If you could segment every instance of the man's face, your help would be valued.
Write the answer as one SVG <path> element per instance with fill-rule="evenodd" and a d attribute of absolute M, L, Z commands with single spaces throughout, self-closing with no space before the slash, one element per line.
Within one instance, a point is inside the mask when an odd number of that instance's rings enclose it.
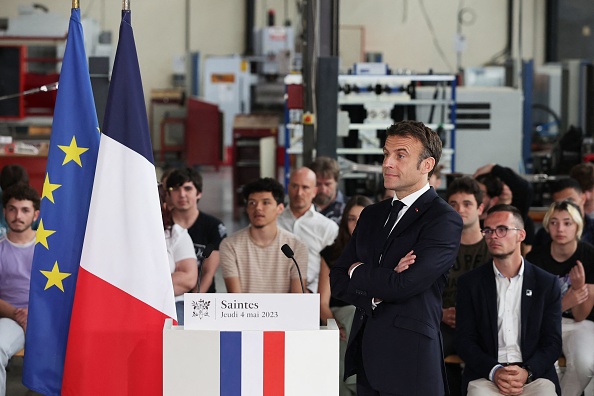
<path fill-rule="evenodd" d="M 257 192 L 249 195 L 246 205 L 246 209 L 251 225 L 256 228 L 262 228 L 275 222 L 278 216 L 285 209 L 283 204 L 277 204 L 271 192 Z"/>
<path fill-rule="evenodd" d="M 479 222 L 479 218 L 483 211 L 483 204 L 478 205 L 474 194 L 471 194 L 463 192 L 459 192 L 451 195 L 448 200 L 448 203 L 459 213 L 463 220 L 463 228 L 469 228 L 475 225 Z"/>
<path fill-rule="evenodd" d="M 317 192 L 316 181 L 315 174 L 304 169 L 296 171 L 292 174 L 289 182 L 288 191 L 290 202 L 289 201 L 290 208 L 294 211 L 301 211 L 309 209 Z"/>
<path fill-rule="evenodd" d="M 39 214 L 39 211 L 34 209 L 33 202 L 28 200 L 17 200 L 12 198 L 8 201 L 4 211 L 4 213 L 8 227 L 12 232 L 21 233 L 30 229 L 33 223 L 37 218 Z"/>
<path fill-rule="evenodd" d="M 337 191 L 337 181 L 333 177 L 325 178 L 318 174 L 316 179 L 317 181 L 317 194 L 315 197 L 314 202 L 318 205 L 324 207 L 328 205 L 336 199 Z"/>
<path fill-rule="evenodd" d="M 578 205 L 583 216 L 584 213 L 585 195 L 577 191 L 573 188 L 569 187 L 558 192 L 552 194 L 552 198 L 554 202 L 560 202 L 566 200 L 571 201 Z"/>
<path fill-rule="evenodd" d="M 170 199 L 172 203 L 175 210 L 181 211 L 185 211 L 196 208 L 198 200 L 201 198 L 202 193 L 198 191 L 192 182 L 189 181 L 178 187 L 175 187 L 170 190 Z"/>
<path fill-rule="evenodd" d="M 425 159 L 419 164 L 419 159 L 423 149 L 421 142 L 414 138 L 406 136 L 389 136 L 386 140 L 384 148 L 384 158 L 382 167 L 384 179 L 384 185 L 386 189 L 394 190 L 400 199 L 421 188 L 428 182 L 428 174 L 433 168 L 435 164 L 435 160 L 431 157 Z"/>
<path fill-rule="evenodd" d="M 495 232 L 491 233 L 489 236 L 485 236 L 489 252 L 495 258 L 503 259 L 512 255 L 520 246 L 525 237 L 525 230 L 514 230 L 514 228 L 518 228 L 512 213 L 508 212 L 495 212 L 488 215 L 484 223 L 484 229 L 496 230 L 499 227 L 504 227 L 508 228 L 506 235 L 502 237 L 497 236 Z"/>

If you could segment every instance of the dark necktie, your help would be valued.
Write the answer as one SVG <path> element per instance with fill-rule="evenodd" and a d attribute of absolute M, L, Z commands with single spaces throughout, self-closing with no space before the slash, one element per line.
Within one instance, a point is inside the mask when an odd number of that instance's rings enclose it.
<path fill-rule="evenodd" d="M 384 227 L 382 233 L 382 237 L 385 241 L 389 236 L 391 231 L 395 224 L 398 217 L 398 214 L 405 205 L 402 201 L 398 200 L 392 202 L 392 204 L 390 212 L 389 217 Z"/>

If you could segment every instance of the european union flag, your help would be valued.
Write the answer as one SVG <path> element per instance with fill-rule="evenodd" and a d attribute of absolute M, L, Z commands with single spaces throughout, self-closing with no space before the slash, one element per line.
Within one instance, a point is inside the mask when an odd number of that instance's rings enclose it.
<path fill-rule="evenodd" d="M 100 135 L 88 68 L 79 9 L 72 9 L 66 45 L 59 82 L 59 88 L 54 115 L 46 173 L 41 202 L 40 223 L 37 232 L 31 277 L 28 321 L 26 334 L 23 382 L 28 388 L 45 395 L 59 395 L 61 390 L 64 362 L 74 295 L 96 166 Z"/>

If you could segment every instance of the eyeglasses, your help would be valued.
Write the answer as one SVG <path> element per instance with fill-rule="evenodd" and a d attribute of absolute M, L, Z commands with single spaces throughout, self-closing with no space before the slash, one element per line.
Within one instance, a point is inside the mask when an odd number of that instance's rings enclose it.
<path fill-rule="evenodd" d="M 519 228 L 511 228 L 504 226 L 499 226 L 494 229 L 488 228 L 481 229 L 481 233 L 486 237 L 491 237 L 494 233 L 498 238 L 502 238 L 506 236 L 508 231 L 511 230 L 522 230 Z"/>

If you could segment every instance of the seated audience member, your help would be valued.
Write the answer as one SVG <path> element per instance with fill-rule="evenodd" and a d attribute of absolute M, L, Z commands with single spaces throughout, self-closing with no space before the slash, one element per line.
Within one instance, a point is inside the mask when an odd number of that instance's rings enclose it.
<path fill-rule="evenodd" d="M 172 171 L 166 178 L 166 185 L 172 206 L 172 214 L 174 222 L 187 230 L 193 242 L 199 269 L 201 274 L 196 291 L 204 293 L 212 293 L 216 292 L 214 277 L 219 264 L 219 247 L 221 240 L 227 236 L 227 232 L 223 222 L 199 209 L 199 202 L 202 196 L 203 188 L 203 179 L 201 174 L 192 168 L 185 168 Z M 205 258 L 204 253 L 210 245 L 212 250 L 209 256 Z"/>
<path fill-rule="evenodd" d="M 594 246 L 580 240 L 583 224 L 583 218 L 578 206 L 570 200 L 552 203 L 544 218 L 543 227 L 550 234 L 552 241 L 531 251 L 526 258 L 540 267 L 558 277 L 562 295 L 561 308 L 563 313 L 562 323 L 563 353 L 566 359 L 566 369 L 561 381 L 561 388 L 563 396 L 580 396 L 594 375 L 594 294 Z"/>
<path fill-rule="evenodd" d="M 575 180 L 571 178 L 565 178 L 557 181 L 551 185 L 551 195 L 553 202 L 560 202 L 566 200 L 572 201 L 577 204 L 583 217 L 583 230 L 580 240 L 594 245 L 594 219 L 588 216 L 583 216 L 584 212 L 584 206 L 586 197 L 581 188 L 580 184 Z M 534 243 L 534 247 L 540 246 L 548 244 L 551 240 L 550 234 L 542 227 L 536 234 Z"/>
<path fill-rule="evenodd" d="M 435 167 L 435 171 L 434 172 L 431 176 L 429 180 L 429 182 L 430 186 L 434 188 L 436 191 L 440 188 L 442 181 L 441 179 L 442 175 L 442 171 L 444 168 L 444 164 L 440 164 Z"/>
<path fill-rule="evenodd" d="M 8 226 L 7 238 L 0 240 L 0 395 L 4 396 L 6 391 L 6 367 L 10 358 L 24 347 L 28 311 L 30 280 L 36 236 L 36 232 L 32 229 L 32 225 L 39 215 L 40 198 L 36 191 L 30 186 L 23 184 L 16 184 L 3 191 L 2 200 L 5 218 Z"/>
<path fill-rule="evenodd" d="M 345 198 L 343 194 L 338 188 L 340 169 L 338 162 L 334 158 L 322 156 L 318 156 L 308 167 L 316 174 L 317 193 L 313 201 L 318 211 L 328 218 L 339 224 L 346 204 Z"/>
<path fill-rule="evenodd" d="M 174 223 L 171 214 L 170 208 L 166 203 L 169 192 L 165 190 L 163 186 L 159 184 L 159 193 L 161 201 L 161 208 L 164 227 L 167 251 L 174 292 L 178 325 L 184 325 L 184 293 L 190 292 L 197 284 L 198 267 L 193 242 L 186 229 Z"/>
<path fill-rule="evenodd" d="M 166 168 L 161 175 L 160 182 L 163 187 L 163 188 L 167 189 L 167 181 L 167 180 L 171 173 L 172 173 L 177 169 L 173 168 Z M 167 190 L 168 192 L 165 196 L 166 202 L 169 208 L 169 210 L 173 210 L 174 206 L 172 201 L 171 200 L 171 195 L 168 190 Z"/>
<path fill-rule="evenodd" d="M 525 237 L 522 215 L 515 207 L 508 205 L 497 205 L 489 210 L 482 232 L 493 260 L 459 277 L 456 305 L 456 350 L 465 363 L 462 392 L 472 396 L 497 395 L 532 395 L 539 396 L 561 394 L 555 364 L 561 353 L 561 291 L 556 277 L 523 259 L 521 252 L 521 243 Z"/>
<path fill-rule="evenodd" d="M 489 173 L 485 174 L 482 174 L 475 177 L 480 187 L 482 192 L 483 204 L 484 208 L 483 212 L 480 217 L 482 223 L 487 216 L 487 213 L 489 209 L 499 204 L 500 197 L 503 193 L 503 183 L 496 177 Z M 505 193 L 504 197 L 508 195 Z"/>
<path fill-rule="evenodd" d="M 386 189 L 382 180 L 379 187 L 375 197 L 375 202 L 380 202 L 384 200 L 388 199 L 392 200 L 394 197 L 394 192 L 395 191 Z"/>
<path fill-rule="evenodd" d="M 292 172 L 290 178 L 288 187 L 289 205 L 278 217 L 278 226 L 292 233 L 305 243 L 308 249 L 307 289 L 311 292 L 317 293 L 321 259 L 320 252 L 326 247 L 332 244 L 336 238 L 338 231 L 338 226 L 335 222 L 316 212 L 313 203 L 313 199 L 316 195 L 317 190 L 315 173 L 307 167 L 302 167 Z"/>
<path fill-rule="evenodd" d="M 328 319 L 335 319 L 340 330 L 340 369 L 339 376 L 340 380 L 339 395 L 342 396 L 356 395 L 356 376 L 352 376 L 342 381 L 344 374 L 344 358 L 349 335 L 356 307 L 346 303 L 331 296 L 329 275 L 330 269 L 339 257 L 349 241 L 357 223 L 360 214 L 363 209 L 373 203 L 368 197 L 357 195 L 351 198 L 346 204 L 339 227 L 338 235 L 333 244 L 322 250 L 321 254 L 322 258 L 318 290 L 320 294 L 320 312 L 322 325 L 326 325 Z"/>
<path fill-rule="evenodd" d="M 526 237 L 522 246 L 522 253 L 525 254 L 530 250 L 534 242 L 535 234 L 535 229 L 532 219 L 528 216 L 533 197 L 533 190 L 531 184 L 525 179 L 511 169 L 495 164 L 487 164 L 476 170 L 474 177 L 478 179 L 482 175 L 489 174 L 495 177 L 501 181 L 502 190 L 498 197 L 497 204 L 507 204 L 516 207 L 522 215 L 525 225 Z M 485 207 L 485 213 L 489 209 Z"/>
<path fill-rule="evenodd" d="M 590 163 L 581 163 L 583 164 L 578 164 L 572 167 L 569 174 L 571 178 L 575 179 L 580 185 L 585 196 L 584 210 L 583 215 L 592 217 L 594 214 L 594 164 Z"/>
<path fill-rule="evenodd" d="M 242 194 L 246 202 L 246 209 L 250 224 L 222 241 L 220 248 L 220 259 L 227 291 L 231 293 L 302 293 L 302 287 L 299 277 L 298 270 L 291 259 L 287 258 L 281 250 L 282 245 L 288 244 L 294 252 L 296 260 L 303 274 L 307 274 L 307 248 L 300 239 L 277 225 L 277 219 L 284 209 L 284 188 L 279 182 L 271 178 L 263 178 L 247 184 L 243 187 Z"/>
<path fill-rule="evenodd" d="M 4 191 L 11 186 L 19 183 L 27 185 L 29 184 L 29 177 L 26 170 L 21 165 L 11 164 L 3 167 L 0 173 L 0 199 L 3 190 Z M 8 226 L 4 217 L 2 211 L 0 211 L 0 238 L 5 237 L 8 230 Z M 34 224 L 33 229 L 37 228 Z"/>
<path fill-rule="evenodd" d="M 456 322 L 456 303 L 457 283 L 460 276 L 486 262 L 490 257 L 487 245 L 481 233 L 479 218 L 483 211 L 482 192 L 477 181 L 467 176 L 454 179 L 447 187 L 446 200 L 460 215 L 463 221 L 463 226 L 459 250 L 454 264 L 448 275 L 447 283 L 443 292 L 443 313 L 440 328 L 442 335 L 444 356 L 457 354 L 454 346 Z M 459 396 L 461 392 L 461 368 L 459 364 L 446 364 L 446 372 L 451 395 Z"/>

